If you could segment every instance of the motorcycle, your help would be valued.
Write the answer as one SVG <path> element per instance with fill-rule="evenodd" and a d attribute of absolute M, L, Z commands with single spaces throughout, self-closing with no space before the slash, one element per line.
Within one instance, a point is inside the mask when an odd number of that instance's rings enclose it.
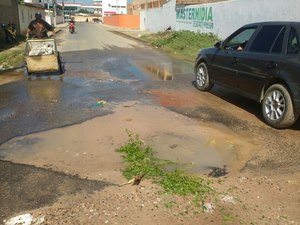
<path fill-rule="evenodd" d="M 4 29 L 5 33 L 5 39 L 8 44 L 16 43 L 18 42 L 16 29 L 16 25 L 14 24 L 8 23 L 10 24 L 1 24 L 1 27 Z"/>
<path fill-rule="evenodd" d="M 74 23 L 70 23 L 69 26 L 69 31 L 71 34 L 75 33 L 75 24 Z"/>

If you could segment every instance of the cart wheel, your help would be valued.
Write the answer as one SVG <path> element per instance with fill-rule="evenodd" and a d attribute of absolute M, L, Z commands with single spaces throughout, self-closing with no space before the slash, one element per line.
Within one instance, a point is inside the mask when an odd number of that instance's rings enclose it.
<path fill-rule="evenodd" d="M 63 70 L 61 62 L 59 62 L 59 72 L 61 76 L 63 74 Z"/>
<path fill-rule="evenodd" d="M 59 74 L 63 74 L 63 68 L 62 64 L 59 53 L 58 54 L 58 60 L 59 70 Z"/>
<path fill-rule="evenodd" d="M 27 66 L 25 66 L 27 75 L 28 76 L 28 80 L 31 80 L 32 73 L 30 72 L 29 71 Z"/>

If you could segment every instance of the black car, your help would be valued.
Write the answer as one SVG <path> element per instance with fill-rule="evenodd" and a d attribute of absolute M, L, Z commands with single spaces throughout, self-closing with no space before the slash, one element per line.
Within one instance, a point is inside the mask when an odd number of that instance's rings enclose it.
<path fill-rule="evenodd" d="M 214 47 L 200 50 L 195 63 L 195 82 L 198 89 L 202 91 L 209 91 L 215 83 L 229 88 L 238 93 L 261 103 L 263 117 L 266 123 L 275 128 L 286 128 L 295 123 L 300 113 L 300 22 L 264 22 L 245 25 L 239 29 L 222 42 L 217 42 Z"/>

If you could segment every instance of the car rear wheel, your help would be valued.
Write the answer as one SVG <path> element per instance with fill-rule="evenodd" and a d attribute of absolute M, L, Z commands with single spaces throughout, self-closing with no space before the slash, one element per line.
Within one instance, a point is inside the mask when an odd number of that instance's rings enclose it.
<path fill-rule="evenodd" d="M 204 91 L 208 91 L 213 88 L 213 83 L 210 82 L 210 79 L 207 67 L 205 63 L 203 62 L 201 62 L 197 67 L 197 68 L 195 76 L 196 86 L 199 90 Z"/>
<path fill-rule="evenodd" d="M 266 92 L 262 102 L 262 111 L 264 119 L 266 123 L 275 128 L 286 128 L 294 124 L 297 118 L 296 117 L 293 108 L 293 103 L 290 95 L 287 89 L 284 85 L 279 84 L 275 84 L 271 86 L 270 86 Z"/>

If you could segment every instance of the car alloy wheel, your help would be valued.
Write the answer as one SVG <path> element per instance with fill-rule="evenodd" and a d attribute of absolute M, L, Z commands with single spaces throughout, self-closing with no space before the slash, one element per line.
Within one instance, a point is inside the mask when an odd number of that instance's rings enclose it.
<path fill-rule="evenodd" d="M 289 93 L 287 88 L 283 85 L 279 84 L 275 84 L 270 87 L 266 92 L 262 103 L 262 109 L 264 118 L 267 123 L 271 126 L 275 128 L 285 128 L 291 126 L 296 120 L 293 109 L 293 104 Z"/>
<path fill-rule="evenodd" d="M 198 89 L 203 91 L 207 91 L 211 89 L 213 85 L 210 81 L 209 75 L 206 64 L 203 62 L 201 62 L 198 66 L 197 68 L 195 77 L 196 85 Z"/>
<path fill-rule="evenodd" d="M 267 117 L 271 120 L 277 120 L 281 119 L 286 109 L 286 105 L 284 97 L 281 92 L 275 90 L 271 92 L 270 92 L 267 97 L 266 99 L 265 106 L 265 110 Z"/>

